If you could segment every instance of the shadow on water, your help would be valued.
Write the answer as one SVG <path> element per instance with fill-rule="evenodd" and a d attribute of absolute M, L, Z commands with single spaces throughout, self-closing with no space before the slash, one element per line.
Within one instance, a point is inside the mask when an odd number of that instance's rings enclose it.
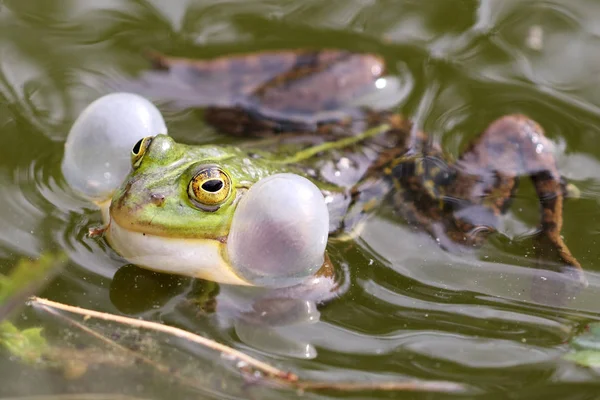
<path fill-rule="evenodd" d="M 6 1 L 0 4 L 0 128 L 4 144 L 0 148 L 0 272 L 5 273 L 23 256 L 35 257 L 45 250 L 61 249 L 69 253 L 70 264 L 41 294 L 65 303 L 172 324 L 285 366 L 309 378 L 354 380 L 419 378 L 464 382 L 480 389 L 485 398 L 589 398 L 598 391 L 597 374 L 561 360 L 566 340 L 586 322 L 600 319 L 597 299 L 600 286 L 599 210 L 600 164 L 598 76 L 598 4 L 582 0 L 565 3 L 506 1 L 301 1 L 78 1 L 74 0 Z M 517 111 L 540 121 L 556 146 L 560 171 L 581 190 L 580 197 L 566 202 L 563 236 L 588 273 L 589 287 L 577 293 L 564 292 L 558 274 L 532 269 L 530 236 L 537 223 L 538 211 L 533 188 L 524 184 L 503 224 L 502 234 L 471 254 L 444 253 L 428 236 L 416 233 L 386 209 L 371 218 L 357 243 L 332 243 L 330 249 L 340 263 L 349 264 L 350 288 L 341 298 L 318 310 L 309 304 L 289 305 L 305 323 L 277 326 L 274 334 L 248 327 L 227 305 L 247 304 L 251 295 L 226 287 L 152 273 L 127 265 L 101 241 L 87 237 L 87 231 L 101 222 L 97 211 L 66 188 L 59 169 L 64 139 L 75 117 L 91 101 L 109 90 L 106 81 L 139 75 L 149 67 L 142 53 L 149 48 L 169 55 L 205 58 L 249 51 L 300 47 L 334 47 L 382 54 L 393 74 L 412 84 L 399 108 L 455 157 L 493 118 Z M 205 379 L 202 390 L 189 390 L 142 367 L 101 367 L 76 378 L 21 365 L 3 353 L 0 359 L 0 396 L 52 393 L 115 392 L 143 397 L 278 398 L 294 394 L 274 388 L 249 387 L 228 363 L 200 349 L 159 336 L 145 338 L 149 350 L 171 365 L 195 367 Z M 224 140 L 202 122 L 202 112 L 160 105 L 174 138 L 195 144 Z M 28 309 L 15 321 L 25 327 L 43 322 L 51 339 L 84 347 L 88 337 L 75 335 L 59 320 Z M 98 330 L 117 332 L 125 344 L 141 336 L 99 324 Z M 308 398 L 328 398 L 348 395 L 306 392 Z M 368 397 L 394 397 L 389 393 L 367 393 Z M 432 398 L 425 394 L 406 398 Z"/>

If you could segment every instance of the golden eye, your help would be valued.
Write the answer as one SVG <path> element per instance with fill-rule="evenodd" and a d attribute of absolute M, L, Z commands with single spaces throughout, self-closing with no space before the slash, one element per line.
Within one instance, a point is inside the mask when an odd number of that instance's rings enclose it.
<path fill-rule="evenodd" d="M 133 168 L 138 168 L 141 163 L 143 157 L 153 138 L 154 137 L 144 137 L 137 142 L 134 146 L 131 153 L 131 161 Z"/>
<path fill-rule="evenodd" d="M 188 194 L 191 200 L 199 207 L 208 211 L 214 211 L 218 209 L 221 204 L 227 200 L 231 192 L 231 178 L 222 170 L 215 166 L 208 166 L 201 169 L 191 180 L 188 187 Z"/>

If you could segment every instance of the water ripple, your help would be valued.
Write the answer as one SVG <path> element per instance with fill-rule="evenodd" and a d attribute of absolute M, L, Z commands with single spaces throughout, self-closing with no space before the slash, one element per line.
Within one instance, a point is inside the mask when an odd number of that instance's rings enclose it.
<path fill-rule="evenodd" d="M 72 262 L 49 287 L 48 295 L 70 303 L 162 321 L 194 331 L 298 371 L 307 377 L 351 380 L 450 379 L 477 385 L 491 395 L 539 398 L 596 395 L 597 373 L 558 360 L 566 348 L 564 341 L 589 320 L 600 320 L 600 245 L 600 208 L 599 73 L 600 3 L 592 1 L 542 1 L 498 0 L 425 2 L 421 1 L 203 1 L 113 1 L 91 2 L 46 0 L 42 3 L 7 1 L 0 6 L 0 126 L 4 143 L 0 148 L 0 221 L 0 253 L 4 272 L 20 255 L 34 257 L 44 250 L 59 248 L 68 253 Z M 331 245 L 335 260 L 350 264 L 351 283 L 348 293 L 317 311 L 309 309 L 307 320 L 320 314 L 320 321 L 279 327 L 274 332 L 248 330 L 223 310 L 228 301 L 251 305 L 229 288 L 221 287 L 219 313 L 202 313 L 185 305 L 193 286 L 189 281 L 148 275 L 124 263 L 103 241 L 87 237 L 88 229 L 100 223 L 99 211 L 73 194 L 63 183 L 59 170 L 62 143 L 75 116 L 92 100 L 108 89 L 102 84 L 108 79 L 133 76 L 148 68 L 141 51 L 150 48 L 170 54 L 209 57 L 229 53 L 289 47 L 335 47 L 382 53 L 405 89 L 399 108 L 455 157 L 494 119 L 505 113 L 524 112 L 539 121 L 555 144 L 560 171 L 580 189 L 580 198 L 566 201 L 563 235 L 585 268 L 590 286 L 577 294 L 559 292 L 559 274 L 531 268 L 530 236 L 538 222 L 538 206 L 532 186 L 524 182 L 499 234 L 478 250 L 464 254 L 444 253 L 428 235 L 416 233 L 386 209 L 369 220 L 357 244 Z M 203 125 L 201 112 L 188 109 L 164 113 L 175 136 L 192 143 L 217 140 L 216 133 Z M 195 346 L 181 345 L 186 354 L 207 362 L 207 370 L 220 363 Z M 248 396 L 216 386 L 207 389 L 207 396 L 237 398 Z M 281 398 L 281 392 L 259 388 L 264 397 Z M 94 370 L 93 379 L 103 384 L 116 381 L 104 377 Z M 143 279 L 157 290 L 145 294 Z M 317 398 L 330 398 L 336 394 L 304 394 Z M 276 350 L 270 340 L 285 343 Z"/>

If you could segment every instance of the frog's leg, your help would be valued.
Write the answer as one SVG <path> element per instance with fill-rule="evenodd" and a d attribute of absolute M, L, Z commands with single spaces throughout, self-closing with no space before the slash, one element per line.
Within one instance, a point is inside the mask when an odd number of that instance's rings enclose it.
<path fill-rule="evenodd" d="M 325 49 L 320 50 L 301 49 L 260 52 L 232 55 L 210 59 L 192 59 L 168 56 L 152 52 L 147 54 L 154 66 L 153 70 L 147 71 L 138 78 L 119 85 L 120 90 L 138 93 L 154 99 L 168 100 L 171 106 L 182 107 L 202 107 L 205 121 L 221 132 L 246 137 L 262 137 L 285 132 L 312 133 L 324 122 L 340 121 L 344 119 L 354 119 L 355 107 L 350 105 L 351 101 L 375 90 L 375 82 L 385 74 L 385 63 L 379 56 L 365 53 L 353 53 L 345 50 Z"/>
<path fill-rule="evenodd" d="M 494 230 L 495 221 L 486 223 L 489 227 L 484 229 L 482 225 L 466 224 L 457 225 L 455 220 L 449 217 L 446 192 L 452 185 L 456 179 L 456 172 L 444 159 L 440 149 L 434 145 L 427 143 L 427 137 L 420 132 L 419 149 L 410 151 L 412 155 L 407 159 L 404 154 L 395 157 L 388 155 L 389 161 L 383 168 L 385 179 L 392 184 L 392 202 L 395 210 L 414 228 L 428 232 L 438 243 L 444 249 L 453 252 L 461 252 L 467 247 L 476 246 L 482 243 L 488 233 Z"/>
<path fill-rule="evenodd" d="M 192 290 L 186 296 L 184 306 L 195 310 L 198 315 L 210 314 L 216 312 L 217 302 L 217 297 L 220 291 L 220 286 L 215 282 L 199 279 L 195 279 L 193 283 Z"/>
<path fill-rule="evenodd" d="M 457 162 L 447 162 L 438 146 L 431 144 L 424 133 L 418 133 L 416 142 L 418 149 L 412 152 L 421 156 L 406 158 L 406 146 L 383 153 L 375 167 L 382 170 L 385 178 L 392 186 L 394 208 L 412 225 L 431 234 L 444 249 L 455 252 L 465 247 L 475 247 L 484 243 L 487 237 L 498 229 L 499 217 L 506 212 L 517 187 L 519 177 L 528 176 L 532 179 L 541 205 L 541 219 L 536 249 L 542 256 L 555 255 L 562 266 L 570 267 L 580 281 L 584 281 L 579 263 L 571 253 L 560 235 L 562 224 L 562 209 L 565 191 L 552 151 L 554 146 L 544 135 L 542 128 L 532 120 L 520 115 L 510 115 L 493 122 L 461 156 Z"/>
<path fill-rule="evenodd" d="M 484 210 L 486 214 L 495 218 L 507 210 L 513 193 L 517 186 L 519 176 L 529 176 L 533 183 L 541 206 L 541 217 L 536 248 L 541 256 L 555 255 L 560 263 L 565 267 L 571 267 L 582 280 L 581 266 L 566 245 L 560 234 L 563 221 L 562 213 L 565 191 L 556 163 L 553 152 L 554 145 L 545 137 L 543 130 L 536 122 L 522 115 L 510 115 L 501 118 L 492 123 L 464 154 L 453 167 L 456 174 L 451 185 L 446 186 L 445 201 L 452 210 L 452 224 L 458 228 L 462 226 L 485 225 L 473 218 L 473 211 Z"/>
<path fill-rule="evenodd" d="M 378 207 L 390 192 L 399 192 L 402 188 L 402 184 L 393 179 L 389 179 L 393 169 L 400 165 L 402 166 L 411 165 L 422 157 L 414 152 L 409 152 L 408 146 L 411 141 L 412 122 L 398 114 L 365 110 L 367 129 L 361 134 L 346 138 L 333 142 L 333 146 L 358 139 L 371 132 L 380 133 L 371 137 L 366 146 L 369 166 L 367 170 L 350 192 L 348 201 L 344 206 L 344 214 L 336 230 L 332 231 L 336 238 L 340 240 L 352 239 L 359 235 L 363 226 L 372 210 Z M 426 136 L 419 131 L 417 137 L 422 141 L 426 140 Z"/>

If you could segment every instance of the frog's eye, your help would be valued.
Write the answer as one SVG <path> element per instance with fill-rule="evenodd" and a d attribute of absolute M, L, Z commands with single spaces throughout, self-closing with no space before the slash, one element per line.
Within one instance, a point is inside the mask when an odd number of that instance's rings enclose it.
<path fill-rule="evenodd" d="M 132 149 L 131 156 L 131 161 L 133 168 L 138 168 L 141 163 L 142 159 L 148 148 L 153 138 L 154 137 L 144 137 L 137 142 Z"/>
<path fill-rule="evenodd" d="M 216 211 L 222 203 L 227 200 L 231 192 L 231 179 L 223 170 L 215 166 L 209 166 L 200 170 L 191 180 L 188 187 L 188 194 L 193 203 L 203 209 L 209 211 Z"/>

